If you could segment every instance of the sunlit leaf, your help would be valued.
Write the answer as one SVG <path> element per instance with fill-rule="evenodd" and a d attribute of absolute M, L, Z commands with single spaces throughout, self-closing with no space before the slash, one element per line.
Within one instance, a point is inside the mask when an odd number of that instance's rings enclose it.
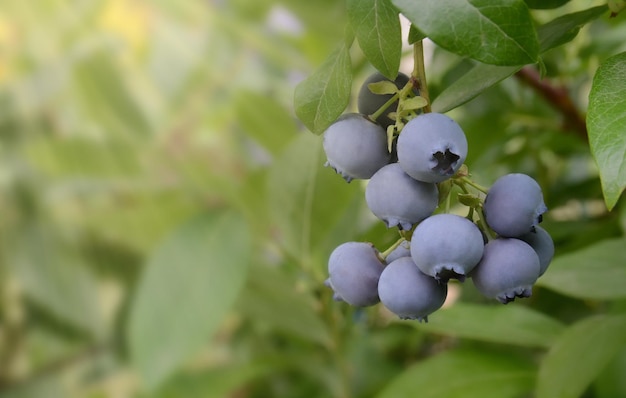
<path fill-rule="evenodd" d="M 151 389 L 157 386 L 169 376 L 185 361 L 207 342 L 233 304 L 245 280 L 250 256 L 251 241 L 246 225 L 239 215 L 227 212 L 221 215 L 206 215 L 198 217 L 174 231 L 164 243 L 154 251 L 147 263 L 145 273 L 141 279 L 131 311 L 128 329 L 128 340 L 132 362 L 140 372 L 145 387 Z"/>

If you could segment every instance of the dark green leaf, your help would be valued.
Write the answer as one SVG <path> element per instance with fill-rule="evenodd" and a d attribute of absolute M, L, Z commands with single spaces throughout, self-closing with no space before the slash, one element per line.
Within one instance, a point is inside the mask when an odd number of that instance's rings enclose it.
<path fill-rule="evenodd" d="M 410 27 L 408 37 L 408 43 L 412 45 L 413 44 L 427 37 L 424 33 L 419 30 L 415 25 L 411 24 Z"/>
<path fill-rule="evenodd" d="M 598 69 L 594 77 L 590 94 L 587 119 L 590 147 L 599 169 L 603 193 L 607 207 L 610 211 L 614 207 L 626 186 L 626 115 L 624 111 L 626 107 L 626 51 L 607 59 Z"/>
<path fill-rule="evenodd" d="M 557 338 L 564 328 L 560 322 L 543 314 L 523 306 L 481 305 L 457 303 L 449 308 L 441 310 L 429 317 L 429 323 L 415 324 L 421 330 L 450 336 L 531 347 L 549 347 Z"/>
<path fill-rule="evenodd" d="M 534 382 L 535 376 L 533 367 L 529 364 L 506 355 L 498 355 L 482 351 L 470 351 L 457 350 L 449 352 L 442 353 L 420 362 L 410 367 L 389 383 L 376 398 L 390 398 L 418 396 L 422 398 L 511 398 L 523 396 L 529 392 Z"/>
<path fill-rule="evenodd" d="M 626 240 L 619 238 L 610 240 L 605 240 L 579 251 L 555 257 L 545 274 L 538 280 L 537 284 L 569 296 L 586 299 L 609 300 L 613 299 L 626 298 L 626 268 L 623 261 L 626 257 Z"/>
<path fill-rule="evenodd" d="M 536 394 L 536 398 L 575 398 L 580 397 L 589 385 L 626 343 L 626 315 L 600 315 L 587 318 L 575 324 L 566 330 L 542 360 L 539 371 Z"/>
<path fill-rule="evenodd" d="M 540 52 L 544 52 L 548 50 L 568 42 L 574 39 L 578 33 L 581 27 L 599 17 L 608 10 L 607 5 L 602 5 L 578 12 L 561 16 L 537 28 L 537 32 L 539 37 L 540 47 Z"/>
<path fill-rule="evenodd" d="M 453 83 L 446 87 L 435 99 L 432 104 L 433 111 L 443 113 L 453 109 L 471 100 L 490 87 L 496 84 L 520 70 L 522 66 L 498 66 L 479 63 Z"/>
<path fill-rule="evenodd" d="M 239 215 L 228 212 L 221 215 L 206 215 L 194 219 L 177 230 L 152 254 L 140 283 L 131 311 L 128 330 L 128 339 L 132 361 L 143 377 L 144 386 L 151 390 L 163 381 L 179 366 L 207 342 L 233 304 L 244 282 L 250 257 L 250 237 L 245 223 Z"/>
<path fill-rule="evenodd" d="M 550 9 L 557 8 L 569 2 L 569 0 L 525 0 L 525 1 L 529 8 L 538 9 Z"/>
<path fill-rule="evenodd" d="M 282 331 L 322 344 L 328 344 L 330 340 L 329 333 L 324 324 L 314 310 L 312 297 L 305 292 L 297 292 L 294 288 L 295 283 L 283 273 L 269 267 L 252 267 L 247 287 L 242 294 L 237 307 L 246 315 L 254 319 L 256 323 L 268 325 Z"/>
<path fill-rule="evenodd" d="M 539 48 L 536 33 L 527 7 L 523 0 L 427 0 L 418 2 L 411 0 L 393 0 L 393 4 L 418 28 L 437 44 L 458 55 L 467 56 L 488 64 L 513 66 L 537 62 Z"/>
<path fill-rule="evenodd" d="M 314 134 L 322 134 L 328 126 L 338 118 L 348 105 L 351 94 L 352 79 L 351 62 L 348 47 L 344 45 L 333 53 L 318 70 L 297 86 L 295 90 L 294 103 L 296 115 Z"/>
<path fill-rule="evenodd" d="M 401 30 L 398 12 L 393 6 L 389 0 L 347 0 L 347 6 L 348 14 L 357 39 L 363 52 L 372 65 L 388 78 L 394 80 L 398 73 L 400 62 L 402 46 Z"/>
<path fill-rule="evenodd" d="M 238 121 L 246 133 L 260 144 L 271 153 L 275 155 L 280 153 L 297 131 L 297 126 L 290 113 L 274 99 L 270 96 L 261 94 L 248 90 L 244 90 L 237 93 L 235 101 L 235 107 Z"/>

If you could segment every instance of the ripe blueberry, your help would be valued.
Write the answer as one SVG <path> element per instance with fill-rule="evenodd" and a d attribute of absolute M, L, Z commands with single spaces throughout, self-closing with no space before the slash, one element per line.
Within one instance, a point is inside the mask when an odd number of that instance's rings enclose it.
<path fill-rule="evenodd" d="M 389 162 L 390 154 L 387 149 L 387 135 L 383 128 L 367 119 L 364 115 L 353 113 L 342 116 L 324 132 L 323 141 L 323 147 L 327 157 L 326 166 L 330 166 L 348 182 L 354 179 L 368 179 L 378 170 Z"/>
<path fill-rule="evenodd" d="M 441 182 L 453 176 L 466 159 L 468 148 L 467 140 L 463 131 L 457 123 L 446 115 L 435 113 L 428 113 L 416 117 L 407 123 L 398 137 L 397 148 L 399 163 L 407 174 L 420 181 L 435 183 Z"/>
<path fill-rule="evenodd" d="M 505 175 L 496 180 L 489 190 L 484 203 L 484 210 L 487 224 L 501 237 L 519 237 L 534 230 L 542 218 L 542 214 L 547 211 L 540 186 L 534 179 L 527 175 L 519 173 Z"/>
<path fill-rule="evenodd" d="M 428 315 L 440 308 L 446 299 L 448 285 L 438 282 L 433 278 L 422 273 L 409 257 L 402 257 L 388 264 L 380 276 L 378 287 L 378 294 L 383 305 L 402 319 L 415 319 L 428 322 Z"/>
<path fill-rule="evenodd" d="M 454 278 L 464 282 L 466 276 L 476 265 L 480 261 L 484 247 L 482 234 L 476 225 L 464 217 L 452 214 L 437 214 L 425 219 L 415 229 L 411 239 L 411 257 L 419 269 L 424 273 L 444 282 Z"/>
<path fill-rule="evenodd" d="M 438 190 L 435 184 L 418 181 L 408 176 L 396 162 L 383 167 L 374 174 L 368 183 L 365 194 L 366 202 L 370 210 L 390 228 L 396 226 L 403 230 L 410 230 L 414 224 L 419 222 L 432 214 L 438 205 Z"/>
<path fill-rule="evenodd" d="M 342 300 L 352 305 L 360 307 L 369 306 L 379 302 L 377 287 L 379 278 L 385 266 L 378 256 L 378 252 L 371 244 L 363 242 L 348 242 L 340 245 L 331 253 L 328 264 L 329 276 L 325 284 L 334 290 L 336 300 Z"/>
<path fill-rule="evenodd" d="M 483 256 L 480 262 L 470 274 L 474 284 L 481 293 L 487 297 L 494 298 L 505 304 L 513 300 L 517 297 L 530 297 L 532 293 L 532 286 L 539 276 L 540 270 L 539 258 L 531 246 L 521 240 L 514 238 L 498 238 L 488 243 L 485 247 Z"/>
<path fill-rule="evenodd" d="M 529 244 L 534 249 L 538 256 L 540 264 L 540 272 L 539 276 L 543 275 L 547 269 L 555 253 L 555 247 L 552 238 L 546 230 L 538 226 L 535 226 L 534 230 L 519 237 L 519 239 Z"/>

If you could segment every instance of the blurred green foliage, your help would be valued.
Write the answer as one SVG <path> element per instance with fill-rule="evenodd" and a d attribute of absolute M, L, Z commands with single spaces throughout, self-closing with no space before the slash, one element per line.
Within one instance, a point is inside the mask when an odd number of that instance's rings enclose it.
<path fill-rule="evenodd" d="M 626 211 L 623 198 L 610 213 L 605 207 L 598 172 L 584 135 L 524 81 L 511 76 L 450 113 L 467 132 L 470 150 L 467 162 L 476 181 L 488 185 L 507 171 L 527 172 L 541 183 L 550 210 L 544 222 L 556 242 L 557 259 L 531 297 L 503 307 L 482 298 L 470 284 L 452 284 L 453 301 L 423 325 L 397 320 L 383 308 L 354 309 L 335 302 L 324 284 L 327 257 L 335 246 L 348 240 L 368 240 L 383 251 L 398 235 L 378 223 L 365 207 L 362 183 L 346 184 L 324 165 L 321 141 L 297 120 L 292 104 L 296 84 L 315 71 L 343 42 L 348 19 L 345 2 L 282 0 L 191 0 L 3 0 L 0 6 L 0 397 L 291 397 L 452 396 L 472 397 L 559 396 L 561 386 L 571 386 L 566 395 L 603 398 L 626 396 L 622 375 L 626 372 L 624 246 Z M 609 20 L 607 13 L 567 38 L 570 42 L 542 53 L 547 82 L 565 89 L 579 113 L 584 114 L 594 72 L 607 58 L 626 49 L 626 14 Z M 476 64 L 431 44 L 427 67 L 431 96 L 435 98 Z M 373 69 L 357 46 L 350 50 L 353 94 Z M 556 10 L 531 10 L 536 24 L 591 7 L 588 1 L 571 1 Z M 401 71 L 412 68 L 410 48 L 405 44 Z"/>

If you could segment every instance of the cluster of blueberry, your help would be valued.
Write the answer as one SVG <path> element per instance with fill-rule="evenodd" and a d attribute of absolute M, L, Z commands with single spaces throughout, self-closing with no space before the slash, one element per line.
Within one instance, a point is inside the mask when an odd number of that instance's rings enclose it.
<path fill-rule="evenodd" d="M 466 168 L 462 168 L 468 149 L 467 139 L 461 127 L 448 116 L 437 113 L 413 114 L 408 122 L 390 127 L 396 130 L 391 146 L 385 128 L 396 122 L 391 119 L 376 123 L 366 115 L 374 113 L 371 109 L 364 109 L 363 103 L 386 103 L 388 99 L 362 88 L 359 100 L 359 113 L 344 114 L 324 132 L 323 144 L 329 165 L 348 182 L 354 179 L 369 179 L 365 192 L 366 203 L 371 211 L 390 228 L 397 227 L 402 237 L 390 248 L 381 254 L 372 244 L 363 242 L 347 242 L 337 247 L 330 256 L 328 266 L 330 276 L 325 283 L 335 292 L 335 298 L 356 306 L 370 306 L 379 302 L 403 319 L 427 320 L 427 316 L 442 306 L 447 296 L 447 283 L 451 278 L 463 282 L 467 276 L 485 296 L 507 303 L 518 297 L 530 297 L 534 283 L 545 271 L 554 253 L 554 244 L 549 234 L 539 225 L 546 210 L 541 189 L 535 180 L 524 174 L 515 173 L 502 176 L 486 191 L 468 178 Z M 448 200 L 454 184 L 461 189 L 459 200 L 470 208 L 467 217 L 441 212 L 434 214 L 437 208 Z M 471 194 L 469 188 L 480 190 L 478 194 Z M 375 96 L 364 102 L 365 95 Z"/>

